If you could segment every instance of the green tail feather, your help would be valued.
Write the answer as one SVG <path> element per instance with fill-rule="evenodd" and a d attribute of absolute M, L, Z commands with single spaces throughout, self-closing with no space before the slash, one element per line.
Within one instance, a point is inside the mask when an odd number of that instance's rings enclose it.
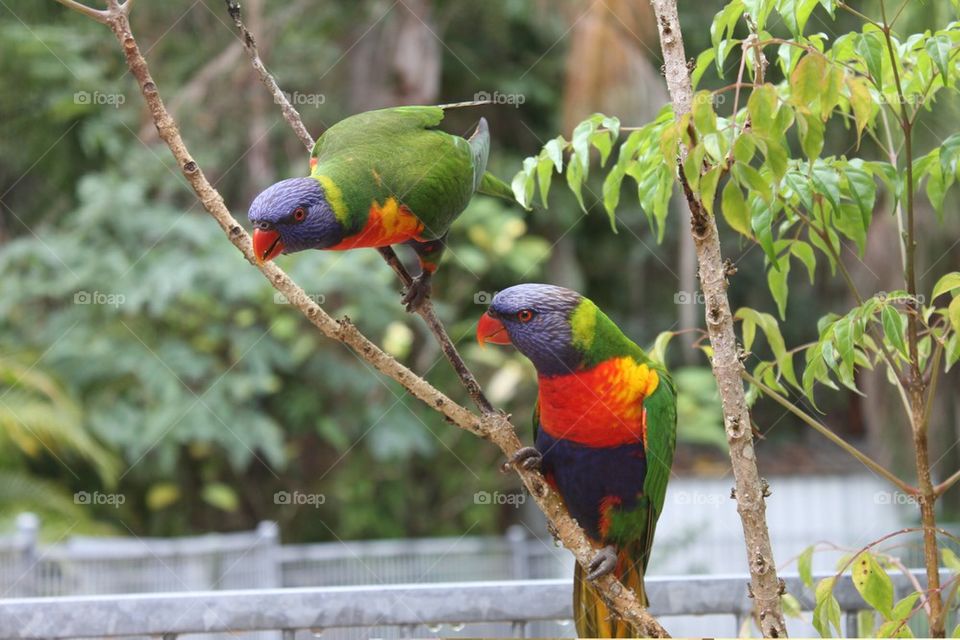
<path fill-rule="evenodd" d="M 634 631 L 630 624 L 615 616 L 603 601 L 598 592 L 586 578 L 586 573 L 578 563 L 575 568 L 574 581 L 573 606 L 575 624 L 578 636 L 582 638 L 624 638 L 635 637 Z M 643 546 L 638 542 L 629 545 L 618 552 L 618 566 L 615 573 L 620 581 L 629 589 L 633 590 L 644 607 L 648 606 L 643 579 L 645 566 Z"/>

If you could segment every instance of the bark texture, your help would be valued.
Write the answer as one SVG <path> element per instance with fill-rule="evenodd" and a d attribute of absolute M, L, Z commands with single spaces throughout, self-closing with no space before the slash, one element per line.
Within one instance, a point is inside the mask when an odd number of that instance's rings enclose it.
<path fill-rule="evenodd" d="M 765 515 L 766 484 L 759 475 L 749 413 L 741 375 L 744 369 L 739 358 L 732 313 L 727 295 L 726 269 L 722 258 L 716 220 L 705 211 L 702 203 L 686 182 L 680 170 L 679 175 L 691 213 L 691 231 L 698 259 L 700 282 L 705 301 L 707 329 L 713 351 L 711 362 L 722 402 L 725 428 L 735 480 L 735 495 L 742 524 L 751 579 L 751 592 L 755 601 L 757 621 L 764 637 L 785 637 L 787 633 L 780 602 L 782 587 L 777 575 Z M 676 117 L 680 118 L 691 110 L 693 93 L 677 10 L 676 0 L 651 0 L 657 17 L 666 81 Z M 681 144 L 681 154 L 685 156 L 686 150 Z"/>

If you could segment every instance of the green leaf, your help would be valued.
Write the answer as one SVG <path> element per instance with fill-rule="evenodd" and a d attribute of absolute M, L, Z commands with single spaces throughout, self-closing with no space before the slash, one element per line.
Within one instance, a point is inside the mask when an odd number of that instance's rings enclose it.
<path fill-rule="evenodd" d="M 807 158 L 812 161 L 819 157 L 823 147 L 824 139 L 824 123 L 817 115 L 798 113 L 797 125 L 802 149 Z"/>
<path fill-rule="evenodd" d="M 804 585 L 813 590 L 812 561 L 814 546 L 812 545 L 804 549 L 798 559 L 798 570 L 799 576 Z"/>
<path fill-rule="evenodd" d="M 699 186 L 702 203 L 709 214 L 713 216 L 714 203 L 716 195 L 717 184 L 721 173 L 721 167 L 716 164 L 701 177 Z"/>
<path fill-rule="evenodd" d="M 791 33 L 796 38 L 800 38 L 811 13 L 818 3 L 818 0 L 781 0 L 777 9 Z"/>
<path fill-rule="evenodd" d="M 837 634 L 841 635 L 840 622 L 840 609 L 839 604 L 832 591 L 835 578 L 831 577 L 822 580 L 818 583 L 815 592 L 815 606 L 813 618 L 813 625 L 822 637 L 833 637 L 831 627 L 836 629 Z"/>
<path fill-rule="evenodd" d="M 179 500 L 180 496 L 180 489 L 176 484 L 169 482 L 153 484 L 148 491 L 146 497 L 146 504 L 151 511 L 159 511 L 171 505 Z"/>
<path fill-rule="evenodd" d="M 748 99 L 747 108 L 750 116 L 752 129 L 763 134 L 773 135 L 779 133 L 775 131 L 776 115 L 779 108 L 779 98 L 775 87 L 771 84 L 765 83 L 753 91 Z"/>
<path fill-rule="evenodd" d="M 890 344 L 905 357 L 909 358 L 907 348 L 904 339 L 904 327 L 905 323 L 903 318 L 895 308 L 889 305 L 885 305 L 881 311 L 881 318 L 885 337 Z"/>
<path fill-rule="evenodd" d="M 544 150 L 546 154 L 553 162 L 558 173 L 563 171 L 563 151 L 566 145 L 566 140 L 561 136 L 559 136 L 547 142 L 544 146 Z"/>
<path fill-rule="evenodd" d="M 615 232 L 616 231 L 615 218 L 615 213 L 620 199 L 622 182 L 626 174 L 625 170 L 619 163 L 610 170 L 603 183 L 602 192 L 603 204 Z"/>
<path fill-rule="evenodd" d="M 544 207 L 548 207 L 548 195 L 552 180 L 552 176 L 555 166 L 553 160 L 545 154 L 541 154 L 537 162 L 537 175 L 539 184 L 541 199 Z"/>
<path fill-rule="evenodd" d="M 876 620 L 876 613 L 872 610 L 862 610 L 857 613 L 857 635 L 861 638 L 867 638 L 874 637 L 874 632 Z"/>
<path fill-rule="evenodd" d="M 568 163 L 565 176 L 569 187 L 575 196 L 580 206 L 581 210 L 585 213 L 587 212 L 582 195 L 582 185 L 584 177 L 582 166 L 579 162 L 572 160 Z"/>
<path fill-rule="evenodd" d="M 742 307 L 736 311 L 735 318 L 743 322 L 742 328 L 744 339 L 744 348 L 749 350 L 753 342 L 756 325 L 762 329 L 782 375 L 788 381 L 795 386 L 799 386 L 794 369 L 792 355 L 786 350 L 785 343 L 776 320 L 772 315 L 754 310 L 748 307 Z"/>
<path fill-rule="evenodd" d="M 960 332 L 960 296 L 958 296 L 953 299 L 948 308 L 948 315 L 950 322 L 954 329 L 954 331 Z"/>
<path fill-rule="evenodd" d="M 648 357 L 656 363 L 666 366 L 666 350 L 675 333 L 670 331 L 660 332 L 655 340 L 653 347 L 647 350 Z"/>
<path fill-rule="evenodd" d="M 697 59 L 695 67 L 691 75 L 691 82 L 694 89 L 697 87 L 701 78 L 710 64 L 710 63 L 714 61 L 717 51 L 713 48 L 709 48 L 701 52 Z"/>
<path fill-rule="evenodd" d="M 869 89 L 869 84 L 867 80 L 860 76 L 848 76 L 847 80 L 847 84 L 850 94 L 849 99 L 856 123 L 857 131 L 857 143 L 859 147 L 861 134 L 870 122 L 874 112 L 874 104 L 872 96 Z"/>
<path fill-rule="evenodd" d="M 894 620 L 902 620 L 908 617 L 912 612 L 920 595 L 919 593 L 915 592 L 908 595 L 902 599 L 894 606 L 891 618 Z M 944 550 L 948 551 L 950 550 L 945 548 Z"/>
<path fill-rule="evenodd" d="M 514 195 L 518 202 L 525 208 L 529 208 L 533 197 L 535 185 L 535 175 L 537 160 L 535 157 L 526 157 L 523 162 L 523 170 L 516 175 L 511 184 Z"/>
<path fill-rule="evenodd" d="M 937 282 L 932 291 L 931 298 L 931 302 L 943 294 L 954 290 L 960 288 L 960 272 L 955 271 L 944 275 Z"/>
<path fill-rule="evenodd" d="M 871 174 L 866 171 L 862 162 L 856 160 L 850 162 L 843 174 L 846 179 L 847 190 L 859 209 L 862 217 L 864 230 L 868 229 L 871 222 L 876 199 L 876 184 Z"/>
<path fill-rule="evenodd" d="M 739 163 L 735 163 L 732 168 L 732 173 L 736 178 L 738 183 L 742 184 L 750 191 L 757 194 L 767 203 L 771 204 L 774 196 L 769 179 L 764 179 L 757 169 L 747 164 Z"/>
<path fill-rule="evenodd" d="M 827 60 L 821 53 L 807 53 L 799 62 L 790 77 L 791 102 L 800 108 L 809 110 L 809 106 L 817 100 L 826 83 L 825 79 Z"/>
<path fill-rule="evenodd" d="M 791 618 L 802 618 L 802 609 L 800 603 L 794 596 L 788 593 L 784 593 L 781 597 L 781 605 L 784 615 Z"/>
<path fill-rule="evenodd" d="M 822 120 L 828 119 L 834 107 L 838 104 L 844 82 L 845 73 L 840 67 L 830 64 L 826 70 L 827 77 L 822 91 L 820 95 L 820 116 Z"/>
<path fill-rule="evenodd" d="M 600 166 L 604 167 L 613 147 L 614 134 L 608 130 L 594 132 L 590 137 L 590 142 L 593 147 L 597 149 L 600 155 Z"/>
<path fill-rule="evenodd" d="M 789 290 L 788 287 L 788 279 L 790 268 L 789 254 L 786 254 L 779 262 L 779 268 L 775 268 L 772 264 L 768 270 L 767 275 L 768 286 L 777 305 L 778 311 L 781 319 L 785 321 L 785 314 Z"/>
<path fill-rule="evenodd" d="M 864 551 L 853 562 L 852 571 L 853 583 L 865 602 L 877 610 L 886 618 L 890 620 L 892 616 L 894 597 L 893 583 L 889 576 L 870 552 Z"/>
<path fill-rule="evenodd" d="M 925 48 L 942 75 L 944 84 L 946 84 L 948 77 L 949 62 L 952 45 L 950 37 L 945 34 L 939 34 L 927 39 L 925 43 Z"/>
<path fill-rule="evenodd" d="M 823 195 L 835 209 L 839 209 L 840 203 L 840 178 L 839 174 L 835 168 L 823 162 L 819 162 L 814 165 L 811 177 L 817 192 Z"/>
<path fill-rule="evenodd" d="M 882 82 L 882 78 L 884 50 L 884 45 L 880 33 L 876 31 L 870 31 L 858 35 L 856 47 L 857 53 L 863 58 L 866 63 L 868 72 L 875 82 L 879 83 Z"/>
<path fill-rule="evenodd" d="M 717 119 L 713 107 L 713 96 L 711 91 L 701 91 L 694 94 L 692 105 L 692 115 L 696 129 L 702 134 L 713 133 L 717 131 Z"/>
<path fill-rule="evenodd" d="M 239 505 L 239 500 L 235 491 L 228 485 L 221 483 L 212 483 L 204 486 L 201 493 L 202 499 L 210 505 L 227 512 L 235 512 Z"/>
<path fill-rule="evenodd" d="M 772 224 L 774 212 L 773 207 L 763 206 L 756 214 L 751 216 L 750 223 L 752 229 L 758 241 L 768 258 L 773 263 L 777 262 L 776 254 L 774 248 L 772 230 Z"/>
<path fill-rule="evenodd" d="M 749 238 L 753 236 L 750 231 L 750 215 L 742 192 L 739 186 L 735 180 L 731 179 L 727 183 L 723 189 L 721 203 L 722 212 L 725 219 L 730 226 L 739 233 Z"/>
<path fill-rule="evenodd" d="M 791 243 L 791 253 L 800 260 L 805 266 L 808 272 L 810 284 L 814 284 L 816 265 L 816 259 L 815 254 L 811 246 L 803 241 L 798 240 Z"/>

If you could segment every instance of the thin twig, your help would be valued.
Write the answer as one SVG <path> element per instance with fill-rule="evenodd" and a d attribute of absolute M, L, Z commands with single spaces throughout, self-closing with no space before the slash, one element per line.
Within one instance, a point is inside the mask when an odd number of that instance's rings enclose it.
<path fill-rule="evenodd" d="M 183 142 L 176 123 L 165 106 L 133 34 L 125 11 L 118 5 L 109 11 L 108 25 L 120 43 L 129 70 L 137 82 L 161 138 L 167 145 L 204 208 L 217 222 L 230 241 L 244 256 L 249 263 L 259 270 L 280 293 L 326 336 L 347 346 L 372 367 L 399 383 L 411 394 L 445 417 L 452 424 L 492 442 L 509 458 L 522 446 L 507 416 L 499 412 L 478 416 L 452 400 L 374 344 L 347 318 L 336 320 L 317 304 L 273 262 L 258 265 L 253 252 L 250 236 L 230 213 L 220 193 L 211 185 Z M 539 472 L 524 469 L 516 465 L 515 470 L 563 544 L 572 552 L 581 566 L 587 567 L 597 552 L 579 526 L 569 515 L 561 499 L 549 486 Z M 640 635 L 668 637 L 666 630 L 641 606 L 633 591 L 626 588 L 613 575 L 607 575 L 593 583 L 615 613 L 632 625 Z"/>
<path fill-rule="evenodd" d="M 808 425 L 823 435 L 832 442 L 843 449 L 873 471 L 889 481 L 905 493 L 911 495 L 918 495 L 918 490 L 904 482 L 877 462 L 837 435 L 830 429 L 799 408 L 792 402 L 764 384 L 749 373 L 743 372 L 742 377 L 755 386 L 766 395 L 795 415 Z"/>
<path fill-rule="evenodd" d="M 241 35 L 243 44 L 259 77 L 280 107 L 284 117 L 309 152 L 314 147 L 314 140 L 307 131 L 299 113 L 289 100 L 263 63 L 253 34 L 248 30 L 243 21 L 239 0 L 225 0 L 228 12 Z M 495 410 L 483 392 L 479 383 L 462 358 L 436 314 L 431 302 L 428 298 L 415 311 L 424 321 L 428 328 L 440 345 L 441 349 L 453 368 L 467 392 L 480 411 L 485 414 L 493 414 Z M 408 288 L 412 285 L 413 279 L 391 247 L 379 248 L 380 254 L 397 275 L 404 287 Z"/>

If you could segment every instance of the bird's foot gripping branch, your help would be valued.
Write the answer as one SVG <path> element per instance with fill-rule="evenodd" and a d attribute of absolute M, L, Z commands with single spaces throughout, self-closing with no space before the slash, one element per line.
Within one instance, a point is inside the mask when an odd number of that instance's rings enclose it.
<path fill-rule="evenodd" d="M 399 383 L 410 393 L 453 424 L 494 443 L 509 460 L 522 446 L 513 427 L 505 415 L 487 406 L 479 416 L 457 403 L 393 358 L 364 336 L 350 319 L 333 319 L 274 263 L 258 263 L 249 235 L 228 210 L 221 195 L 210 183 L 188 150 L 171 115 L 165 107 L 158 87 L 132 33 L 128 17 L 134 1 L 107 0 L 107 9 L 97 10 L 73 0 L 56 0 L 62 4 L 109 27 L 119 42 L 131 74 L 137 81 L 159 135 L 174 156 L 184 175 L 205 209 L 217 222 L 229 240 L 255 268 L 259 269 L 275 289 L 281 293 L 315 326 L 326 336 L 344 344 L 375 369 Z M 560 540 L 575 556 L 580 566 L 587 568 L 596 556 L 596 550 L 577 523 L 570 516 L 555 492 L 551 490 L 540 473 L 517 465 L 515 469 Z M 634 593 L 610 574 L 597 580 L 593 585 L 611 611 L 632 626 L 638 636 L 668 637 L 666 630 L 645 610 Z M 473 379 L 460 359 L 462 370 L 457 370 L 464 382 Z M 475 399 L 482 397 L 477 386 L 470 390 Z M 457 356 L 451 343 L 449 357 Z M 251 38 L 245 38 L 245 44 L 255 46 Z"/>

